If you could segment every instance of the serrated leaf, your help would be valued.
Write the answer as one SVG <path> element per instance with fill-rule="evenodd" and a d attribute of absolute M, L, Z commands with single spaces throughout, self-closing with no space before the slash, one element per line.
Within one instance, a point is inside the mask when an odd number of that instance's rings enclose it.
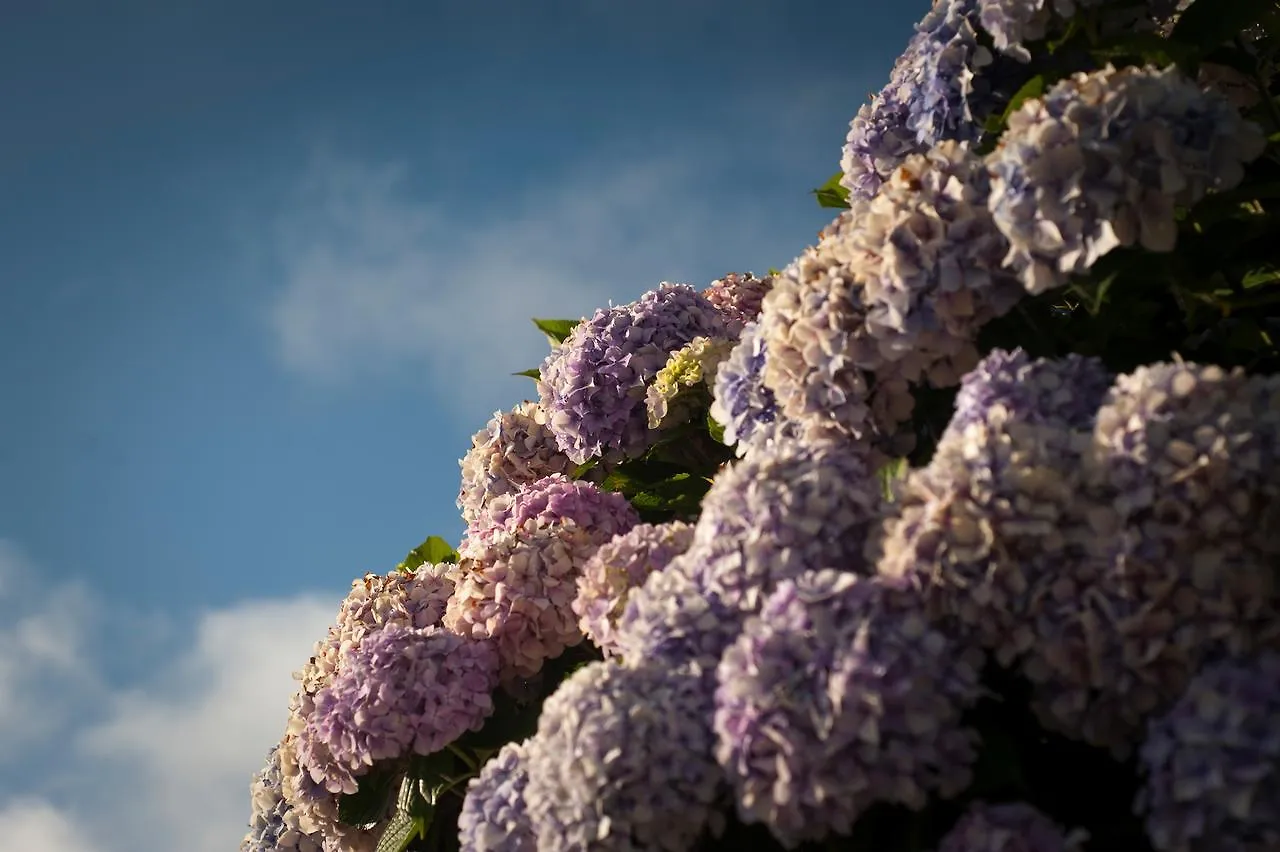
<path fill-rule="evenodd" d="M 815 195 L 820 206 L 825 208 L 840 209 L 848 209 L 850 205 L 848 199 L 850 194 L 849 190 L 840 184 L 844 174 L 838 171 L 820 187 L 810 191 Z"/>
<path fill-rule="evenodd" d="M 407 812 L 399 811 L 394 815 L 380 838 L 376 847 L 376 852 L 403 852 L 414 839 L 423 835 L 425 827 L 423 820 L 412 817 Z"/>
<path fill-rule="evenodd" d="M 438 536 L 429 536 L 425 541 L 409 553 L 402 564 L 413 570 L 424 564 L 457 563 L 459 556 L 458 552 L 444 539 Z"/>
<path fill-rule="evenodd" d="M 557 346 L 567 338 L 576 326 L 580 324 L 581 320 L 561 319 L 536 319 L 532 320 L 536 327 L 544 333 L 553 346 Z"/>
<path fill-rule="evenodd" d="M 1233 38 L 1250 25 L 1260 20 L 1274 8 L 1274 0 L 1197 0 L 1182 13 L 1169 38 L 1174 41 L 1196 48 L 1202 52 L 1206 52 Z"/>
<path fill-rule="evenodd" d="M 539 368 L 532 368 L 511 374 L 514 376 L 519 376 L 531 378 L 535 381 L 540 381 L 541 377 L 540 370 Z"/>
<path fill-rule="evenodd" d="M 384 819 L 390 807 L 394 790 L 401 777 L 400 768 L 386 763 L 373 766 L 370 771 L 360 778 L 356 793 L 341 795 L 338 801 L 338 818 L 340 822 L 352 826 L 365 826 L 377 823 Z"/>

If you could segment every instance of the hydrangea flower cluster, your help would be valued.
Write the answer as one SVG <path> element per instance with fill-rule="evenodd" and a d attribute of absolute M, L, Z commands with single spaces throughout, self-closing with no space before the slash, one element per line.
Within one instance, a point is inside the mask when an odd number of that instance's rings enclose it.
<path fill-rule="evenodd" d="M 675 566 L 689 572 L 699 590 L 741 613 L 739 621 L 757 610 L 779 582 L 815 568 L 830 567 L 870 574 L 874 568 L 864 555 L 868 539 L 879 518 L 883 495 L 864 454 L 843 441 L 778 441 L 763 451 L 733 463 L 718 475 L 703 500 L 702 512 L 695 526 L 693 545 Z"/>
<path fill-rule="evenodd" d="M 971 424 L 1002 416 L 1002 412 L 1021 422 L 1036 425 L 1057 425 L 1067 429 L 1091 429 L 1098 410 L 1114 378 L 1099 359 L 1071 353 L 1059 359 L 1033 359 L 1021 348 L 1013 350 L 992 349 L 961 381 L 954 405 L 954 412 L 940 441 L 944 443 L 957 438 Z"/>
<path fill-rule="evenodd" d="M 988 162 L 992 175 L 990 207 L 997 225 L 1011 243 L 1006 263 L 1019 274 L 1027 290 L 1035 295 L 1065 284 L 1069 275 L 1084 272 L 1114 248 L 1138 244 L 1149 251 L 1170 252 L 1176 239 L 1175 205 L 1195 203 L 1209 191 L 1233 188 L 1243 177 L 1243 165 L 1261 154 L 1266 141 L 1258 127 L 1244 120 L 1225 98 L 1201 88 L 1175 68 L 1131 67 L 1117 69 L 1110 65 L 1098 71 L 1077 73 L 1053 85 L 1043 97 L 1029 100 L 1009 117 L 1008 128 Z"/>
<path fill-rule="evenodd" d="M 577 596 L 572 605 L 574 613 L 579 615 L 581 631 L 609 657 L 618 653 L 615 631 L 616 625 L 626 607 L 630 592 L 643 584 L 650 574 L 663 569 L 676 557 L 688 549 L 693 539 L 693 527 L 679 520 L 662 524 L 641 524 L 601 546 L 586 563 L 578 580 Z"/>
<path fill-rule="evenodd" d="M 610 662 L 593 663 L 571 674 L 545 702 L 536 735 L 528 742 L 526 805 L 540 848 L 577 852 L 617 850 L 683 850 L 692 848 L 703 832 L 717 828 L 716 798 L 724 781 L 712 755 L 709 696 L 699 672 L 654 666 L 626 667 Z"/>
<path fill-rule="evenodd" d="M 1138 813 L 1144 816 L 1153 847 L 1160 852 L 1249 852 L 1280 847 L 1280 726 L 1280 654 L 1272 650 L 1250 658 L 1221 660 L 1205 668 L 1190 684 L 1186 692 L 1168 712 L 1151 722 L 1139 756 L 1146 778 L 1136 804 Z"/>
<path fill-rule="evenodd" d="M 694 406 L 680 403 L 680 399 L 691 389 L 703 386 L 713 387 L 719 364 L 726 359 L 734 344 L 733 340 L 698 337 L 671 355 L 668 361 L 655 377 L 646 394 L 646 408 L 650 430 L 678 425 L 688 419 Z"/>
<path fill-rule="evenodd" d="M 376 761 L 394 759 L 412 753 L 426 756 L 435 753 L 467 730 L 477 730 L 493 710 L 492 693 L 497 684 L 498 660 L 495 648 L 487 642 L 465 638 L 436 627 L 417 629 L 392 624 L 376 632 L 351 654 L 332 683 L 315 696 L 315 708 L 301 736 L 298 751 L 299 764 L 332 793 L 355 793 L 357 780 Z"/>
<path fill-rule="evenodd" d="M 553 474 L 570 474 L 574 466 L 569 457 L 559 451 L 555 437 L 547 426 L 545 413 L 538 403 L 527 401 L 507 412 L 497 412 L 484 428 L 473 435 L 471 448 L 459 463 L 461 468 L 461 488 L 456 502 L 467 524 L 473 523 L 488 503 L 495 498 L 513 494 L 517 487 Z"/>
<path fill-rule="evenodd" d="M 458 822 L 461 852 L 537 852 L 537 844 L 524 799 L 524 791 L 528 781 L 528 749 L 525 742 L 506 743 L 482 768 L 479 774 L 469 782 Z"/>
<path fill-rule="evenodd" d="M 251 797 L 251 812 L 249 830 L 240 845 L 240 852 L 324 852 L 319 841 L 301 832 L 285 818 L 291 807 L 283 797 L 282 778 L 279 755 L 279 746 L 273 746 L 269 753 L 264 767 L 254 777 L 250 787 Z"/>
<path fill-rule="evenodd" d="M 984 162 L 963 143 L 943 142 L 921 154 L 908 156 L 871 201 L 855 206 L 857 227 L 848 231 L 849 272 L 861 283 L 866 332 L 875 342 L 881 362 L 891 363 L 910 382 L 927 373 L 935 386 L 951 386 L 978 361 L 973 342 L 981 325 L 1007 312 L 1024 295 L 1016 279 L 1001 267 L 1008 247 L 986 208 L 989 189 Z"/>
<path fill-rule="evenodd" d="M 748 324 L 759 318 L 764 296 L 773 285 L 775 280 L 772 274 L 762 279 L 748 273 L 729 273 L 714 282 L 700 294 L 720 311 L 730 337 L 737 338 Z"/>
<path fill-rule="evenodd" d="M 1047 815 L 1027 803 L 988 804 L 984 802 L 977 802 L 971 806 L 942 840 L 937 852 L 1073 852 L 1080 849 L 1088 838 L 1086 833 L 1079 830 L 1067 833 Z"/>
<path fill-rule="evenodd" d="M 1039 605 L 1034 626 L 1038 639 L 1025 671 L 1039 686 L 1034 706 L 1045 725 L 1123 754 L 1140 724 L 1178 697 L 1204 660 L 1216 653 L 1244 654 L 1274 633 L 1280 602 L 1273 577 L 1275 554 L 1280 553 L 1280 531 L 1270 519 L 1280 494 L 1274 471 L 1280 468 L 1280 379 L 1176 361 L 1142 367 L 1118 378 L 1097 415 L 1090 448 L 1083 461 L 1084 496 L 1079 503 L 1082 555 L 1072 574 L 1059 577 Z"/>
<path fill-rule="evenodd" d="M 460 550 L 463 559 L 449 572 L 456 585 L 445 612 L 444 625 L 461 635 L 495 640 L 501 660 L 503 681 L 536 675 L 544 661 L 579 643 L 583 637 L 571 606 L 577 594 L 577 576 L 598 547 L 639 524 L 639 516 L 623 495 L 603 491 L 594 485 L 553 475 L 521 487 L 501 512 L 487 511 Z"/>
<path fill-rule="evenodd" d="M 724 650 L 737 634 L 742 617 L 741 611 L 724 603 L 713 593 L 702 590 L 691 577 L 686 553 L 674 558 L 667 568 L 652 573 L 642 586 L 631 593 L 615 632 L 615 651 L 625 661 L 656 661 L 671 666 L 694 665 L 713 671 Z"/>
<path fill-rule="evenodd" d="M 723 441 L 732 446 L 740 457 L 747 455 L 755 446 L 765 444 L 777 438 L 800 437 L 794 422 L 779 419 L 778 409 L 773 392 L 764 384 L 763 377 L 766 354 L 765 342 L 759 322 L 755 320 L 746 326 L 738 341 L 716 373 L 710 415 L 724 430 Z"/>
<path fill-rule="evenodd" d="M 311 658 L 293 677 L 300 682 L 303 695 L 309 697 L 328 684 L 339 667 L 342 655 L 358 647 L 366 635 L 385 626 L 396 624 L 419 628 L 437 625 L 441 622 L 447 602 L 453 591 L 453 582 L 447 577 L 451 565 L 426 563 L 409 573 L 396 571 L 383 575 L 368 573 L 361 579 L 353 581 L 351 590 L 341 604 L 334 625 L 329 629 L 327 637 L 316 644 Z"/>
<path fill-rule="evenodd" d="M 674 352 L 698 337 L 724 338 L 730 336 L 720 310 L 688 285 L 665 283 L 628 305 L 598 310 L 592 318 L 584 321 L 544 360 L 538 385 L 540 400 L 561 451 L 578 464 L 597 457 L 613 460 L 639 455 L 651 440 L 644 403 L 645 388 Z"/>
<path fill-rule="evenodd" d="M 784 581 L 723 657 L 718 669 L 715 720 L 717 757 L 735 787 L 739 814 L 748 822 L 763 821 L 786 847 L 848 831 L 864 809 L 879 801 L 923 808 L 930 793 L 952 796 L 968 786 L 976 750 L 976 735 L 959 724 L 962 712 L 978 698 L 979 662 L 932 628 L 913 607 L 904 585 L 827 569 Z"/>
<path fill-rule="evenodd" d="M 895 63 L 886 86 L 859 110 L 851 125 L 842 157 L 842 185 L 850 191 L 852 200 L 873 198 L 882 184 L 910 154 L 921 153 L 945 140 L 972 142 L 980 137 L 986 117 L 1002 107 L 1020 84 L 1020 73 L 979 43 L 975 26 L 979 17 L 979 0 L 935 0 L 933 7 L 919 23 L 902 56 Z"/>
<path fill-rule="evenodd" d="M 1002 664 L 1008 665 L 1035 645 L 1034 618 L 1048 586 L 1072 575 L 1081 555 L 1074 539 L 1081 532 L 1074 513 L 1082 486 L 1081 460 L 1088 445 L 1088 429 L 1110 381 L 1101 363 L 1091 359 L 1032 360 L 1023 352 L 994 350 L 964 381 L 953 418 L 927 467 L 911 472 L 898 488 L 896 512 L 886 519 L 879 572 L 906 579 L 918 590 L 924 610 L 994 653 Z M 1053 409 L 1035 407 L 1048 399 L 1066 403 Z"/>
<path fill-rule="evenodd" d="M 1043 40 L 1052 28 L 1075 15 L 1078 9 L 1101 5 L 1105 0 L 978 0 L 978 19 L 982 28 L 990 35 L 997 50 L 1022 62 L 1030 62 L 1031 56 L 1025 44 Z"/>

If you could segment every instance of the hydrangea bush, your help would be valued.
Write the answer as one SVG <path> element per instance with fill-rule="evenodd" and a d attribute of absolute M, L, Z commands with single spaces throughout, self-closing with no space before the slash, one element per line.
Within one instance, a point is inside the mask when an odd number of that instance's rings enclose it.
<path fill-rule="evenodd" d="M 880 852 L 1275 852 L 1280 842 L 1280 192 L 1280 11 L 1268 0 L 935 0 L 877 93 L 855 105 L 839 172 L 814 192 L 835 218 L 780 271 L 728 273 L 704 286 L 670 282 L 580 320 L 535 319 L 553 349 L 532 377 L 538 398 L 494 415 L 464 454 L 456 500 L 467 530 L 457 545 L 431 536 L 392 571 L 355 580 L 330 629 L 300 667 L 282 735 L 253 779 L 244 852 L 538 852 L 829 849 Z"/>

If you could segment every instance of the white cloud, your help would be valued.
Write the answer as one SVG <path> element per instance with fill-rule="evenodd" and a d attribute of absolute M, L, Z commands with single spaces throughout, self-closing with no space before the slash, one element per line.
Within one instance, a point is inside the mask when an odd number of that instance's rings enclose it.
<path fill-rule="evenodd" d="M 23 797 L 11 801 L 0 808 L 0 836 L 5 844 L 5 848 L 25 852 L 97 852 L 101 848 L 89 842 L 84 833 L 69 816 L 47 801 L 31 797 Z"/>
<path fill-rule="evenodd" d="M 32 852 L 137 852 L 222 852 L 236 847 L 248 821 L 250 778 L 283 730 L 289 697 L 295 686 L 290 674 L 302 664 L 337 612 L 338 601 L 309 596 L 288 599 L 249 601 L 205 613 L 173 631 L 171 648 L 151 677 L 126 687 L 89 676 L 113 646 L 105 637 L 119 627 L 110 618 L 137 618 L 110 612 L 82 586 L 39 579 L 13 546 L 0 539 L 0 585 L 12 603 L 14 592 L 37 587 L 39 606 L 26 608 L 27 615 L 0 630 L 0 726 L 7 745 L 12 725 L 27 733 L 26 759 L 0 778 L 0 846 Z M 0 760 L 0 769 L 15 756 L 10 749 Z"/>
<path fill-rule="evenodd" d="M 511 197 L 480 208 L 481 221 L 461 222 L 456 213 L 409 192 L 410 170 L 402 164 L 374 166 L 325 154 L 313 158 L 301 190 L 281 215 L 274 230 L 276 260 L 283 283 L 271 310 L 271 323 L 283 364 L 306 376 L 331 382 L 422 364 L 439 387 L 447 387 L 457 409 L 468 410 L 512 394 L 496 383 L 513 371 L 536 365 L 546 353 L 545 343 L 528 322 L 531 316 L 582 317 L 611 299 L 628 302 L 663 280 L 684 280 L 702 287 L 721 272 L 783 265 L 801 248 L 777 233 L 775 214 L 762 204 L 729 203 L 733 193 L 710 197 L 720 167 L 713 146 L 668 138 L 662 151 L 703 151 L 703 156 L 650 154 L 643 158 L 618 156 L 578 165 L 572 173 L 543 175 L 536 184 L 513 189 Z M 705 281 L 684 278 L 706 268 Z"/>
<path fill-rule="evenodd" d="M 0 539 L 0 767 L 22 763 L 28 750 L 42 743 L 64 724 L 76 703 L 99 690 L 98 679 L 86 656 L 89 632 L 98 619 L 88 591 L 82 583 L 41 581 L 16 545 Z"/>
<path fill-rule="evenodd" d="M 106 718 L 81 732 L 78 743 L 85 760 L 129 781 L 115 793 L 107 793 L 98 804 L 99 813 L 129 813 L 129 825 L 122 831 L 117 824 L 113 848 L 162 852 L 174 843 L 157 841 L 156 837 L 181 838 L 181 847 L 192 852 L 221 852 L 238 844 L 248 818 L 250 777 L 283 730 L 289 696 L 295 687 L 290 674 L 307 658 L 315 641 L 323 636 L 336 611 L 338 601 L 300 598 L 277 601 L 252 601 L 207 614 L 196 624 L 194 645 L 180 655 L 153 681 L 112 697 Z"/>

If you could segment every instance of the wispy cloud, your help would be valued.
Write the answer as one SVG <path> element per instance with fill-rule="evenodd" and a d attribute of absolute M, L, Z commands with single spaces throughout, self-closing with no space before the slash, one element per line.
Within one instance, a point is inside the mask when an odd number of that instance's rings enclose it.
<path fill-rule="evenodd" d="M 530 316 L 583 317 L 608 301 L 630 301 L 663 280 L 683 280 L 701 287 L 724 271 L 784 264 L 801 246 L 777 228 L 779 214 L 762 203 L 742 203 L 722 145 L 671 138 L 653 150 L 677 152 L 580 160 L 570 172 L 545 175 L 498 202 L 450 210 L 409 190 L 412 172 L 406 164 L 374 164 L 323 153 L 313 158 L 298 193 L 284 208 L 273 230 L 280 287 L 271 308 L 271 325 L 283 364 L 300 374 L 322 381 L 340 381 L 412 367 L 424 369 L 464 409 L 513 395 L 497 379 L 540 362 L 546 346 L 529 324 Z"/>
<path fill-rule="evenodd" d="M 56 626 L 35 630 L 22 621 L 0 633 L 8 681 L 0 684 L 0 700 L 6 700 L 2 729 L 9 736 L 12 720 L 43 719 L 37 733 L 30 735 L 18 783 L 0 784 L 0 834 L 5 847 L 32 852 L 171 852 L 175 847 L 200 852 L 223 852 L 236 846 L 248 820 L 250 776 L 282 733 L 289 696 L 295 687 L 290 674 L 301 665 L 336 613 L 337 602 L 306 596 L 282 600 L 248 601 L 201 615 L 173 637 L 173 649 L 150 676 L 126 686 L 88 677 L 111 651 L 103 638 L 114 615 L 85 588 L 45 581 L 41 586 L 49 608 L 32 614 L 31 618 L 49 617 L 74 598 L 81 614 L 95 614 L 72 646 L 49 647 L 48 630 L 64 636 L 75 620 L 62 613 Z M 10 543 L 0 542 L 0 588 L 21 588 L 35 581 L 34 571 Z M 38 688 L 16 706 L 10 682 Z"/>

